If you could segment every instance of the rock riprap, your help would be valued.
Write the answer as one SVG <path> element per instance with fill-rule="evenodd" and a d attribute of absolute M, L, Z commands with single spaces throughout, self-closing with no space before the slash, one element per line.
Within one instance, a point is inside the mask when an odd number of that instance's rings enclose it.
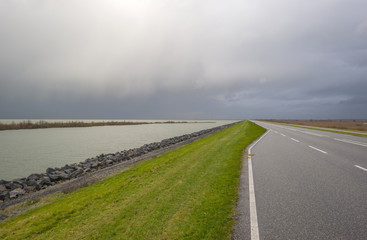
<path fill-rule="evenodd" d="M 67 164 L 63 167 L 59 168 L 47 168 L 45 173 L 36 174 L 32 174 L 25 178 L 15 179 L 11 181 L 0 180 L 0 201 L 6 201 L 14 199 L 25 194 L 43 189 L 56 184 L 70 179 L 77 178 L 90 172 L 96 171 L 133 158 L 138 157 L 152 151 L 167 147 L 184 141 L 217 131 L 224 127 L 227 127 L 234 124 L 227 125 L 204 130 L 197 132 L 167 139 L 161 141 L 143 145 L 141 147 L 108 154 L 102 154 L 93 158 L 89 158 L 84 161 L 79 163 Z"/>

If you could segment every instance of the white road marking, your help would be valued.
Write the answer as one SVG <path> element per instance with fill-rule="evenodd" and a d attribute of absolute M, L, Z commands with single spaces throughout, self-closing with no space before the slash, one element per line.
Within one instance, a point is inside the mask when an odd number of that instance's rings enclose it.
<path fill-rule="evenodd" d="M 291 128 L 282 126 L 278 126 L 278 127 L 289 130 L 294 131 L 300 132 L 303 133 L 312 135 L 322 137 L 329 137 L 328 135 L 320 134 L 315 133 L 302 130 L 296 129 Z"/>
<path fill-rule="evenodd" d="M 252 165 L 251 152 L 252 148 L 262 139 L 267 135 L 269 131 L 267 131 L 264 135 L 249 147 L 248 152 L 248 156 L 249 186 L 249 195 L 250 211 L 250 215 L 251 235 L 251 240 L 259 240 L 259 233 L 257 216 L 256 205 L 255 193 L 253 175 Z"/>
<path fill-rule="evenodd" d="M 324 135 L 310 132 L 306 131 L 298 131 L 300 132 L 312 135 L 322 137 L 330 137 L 328 135 Z"/>
<path fill-rule="evenodd" d="M 275 131 L 273 132 L 277 133 L 279 132 Z"/>
<path fill-rule="evenodd" d="M 367 171 L 367 169 L 357 165 L 353 165 L 356 167 L 361 169 L 365 171 Z"/>
<path fill-rule="evenodd" d="M 282 126 L 278 126 L 278 127 L 289 130 L 294 131 L 299 131 L 299 130 L 286 127 Z"/>
<path fill-rule="evenodd" d="M 296 142 L 301 142 L 299 140 L 292 138 L 291 139 Z"/>
<path fill-rule="evenodd" d="M 281 133 L 281 135 L 285 137 L 287 135 L 285 135 Z"/>
<path fill-rule="evenodd" d="M 327 154 L 327 152 L 319 149 L 310 145 L 309 146 L 309 147 L 316 150 L 321 152 L 325 154 Z"/>
<path fill-rule="evenodd" d="M 334 140 L 335 140 L 343 142 L 357 145 L 367 147 L 367 143 L 360 142 L 346 139 L 342 139 L 334 138 Z"/>

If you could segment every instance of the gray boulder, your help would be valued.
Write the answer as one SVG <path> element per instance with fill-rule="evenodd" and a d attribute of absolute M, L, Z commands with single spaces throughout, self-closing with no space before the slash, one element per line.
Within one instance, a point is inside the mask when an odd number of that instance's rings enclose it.
<path fill-rule="evenodd" d="M 41 177 L 41 174 L 33 174 L 29 175 L 26 179 L 27 181 L 31 180 L 36 181 Z"/>
<path fill-rule="evenodd" d="M 51 174 L 51 173 L 55 172 L 55 169 L 51 168 L 47 168 L 46 171 L 47 174 Z"/>
<path fill-rule="evenodd" d="M 99 162 L 98 161 L 94 161 L 92 162 L 91 163 L 91 168 L 97 168 L 99 164 Z"/>
<path fill-rule="evenodd" d="M 26 193 L 25 190 L 21 189 L 22 188 L 19 188 L 15 189 L 11 191 L 10 191 L 9 195 L 10 199 L 12 199 L 16 198 L 21 195 L 24 195 Z"/>
<path fill-rule="evenodd" d="M 70 179 L 70 175 L 67 174 L 63 172 L 56 172 L 53 174 L 48 174 L 49 179 L 53 182 L 59 181 L 62 180 L 66 180 Z"/>
<path fill-rule="evenodd" d="M 17 184 L 23 187 L 20 188 L 23 188 L 27 186 L 26 181 L 26 179 L 24 178 L 22 179 L 13 180 L 13 183 Z"/>
<path fill-rule="evenodd" d="M 108 160 L 107 159 L 106 164 L 110 166 L 111 165 L 113 165 L 113 160 Z"/>
<path fill-rule="evenodd" d="M 37 185 L 37 181 L 33 180 L 30 180 L 26 182 L 27 186 L 32 186 L 36 187 Z"/>
<path fill-rule="evenodd" d="M 8 181 L 1 179 L 0 181 L 0 185 L 4 185 L 9 182 L 10 181 Z"/>
<path fill-rule="evenodd" d="M 69 175 L 76 170 L 70 168 L 63 171 L 65 172 L 65 173 Z"/>
<path fill-rule="evenodd" d="M 7 189 L 13 190 L 17 188 L 23 188 L 23 185 L 18 183 L 10 182 L 5 185 Z"/>
<path fill-rule="evenodd" d="M 80 175 L 84 172 L 82 168 L 78 168 L 78 169 L 70 174 L 70 178 L 74 178 Z"/>
<path fill-rule="evenodd" d="M 7 191 L 4 191 L 0 192 L 0 200 L 4 201 L 5 200 L 9 199 L 9 191 L 5 190 Z"/>
<path fill-rule="evenodd" d="M 24 190 L 27 192 L 32 192 L 38 189 L 35 188 L 37 187 L 35 186 L 27 186 Z"/>
<path fill-rule="evenodd" d="M 41 179 L 37 181 L 36 189 L 39 190 L 43 188 L 44 186 L 48 186 L 52 185 L 51 181 L 49 177 L 42 177 Z"/>

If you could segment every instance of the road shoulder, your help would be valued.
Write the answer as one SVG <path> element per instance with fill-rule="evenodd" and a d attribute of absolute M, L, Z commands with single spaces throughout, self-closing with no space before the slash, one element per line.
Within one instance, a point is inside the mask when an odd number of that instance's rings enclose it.
<path fill-rule="evenodd" d="M 239 191 L 238 200 L 236 208 L 235 224 L 233 233 L 232 240 L 239 240 L 250 239 L 251 234 L 250 231 L 250 217 L 249 200 L 248 165 L 248 150 L 247 147 L 243 154 L 243 158 L 240 178 L 239 185 Z"/>

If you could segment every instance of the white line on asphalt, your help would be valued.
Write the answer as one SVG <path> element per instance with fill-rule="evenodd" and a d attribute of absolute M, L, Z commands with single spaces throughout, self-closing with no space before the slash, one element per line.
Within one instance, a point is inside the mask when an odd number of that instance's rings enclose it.
<path fill-rule="evenodd" d="M 281 135 L 285 137 L 287 135 L 285 135 L 281 133 Z"/>
<path fill-rule="evenodd" d="M 278 127 L 289 130 L 294 131 L 299 131 L 299 130 L 286 127 L 282 126 L 278 126 Z"/>
<path fill-rule="evenodd" d="M 281 128 L 293 131 L 295 131 L 303 133 L 312 135 L 322 137 L 330 137 L 327 135 L 319 134 L 311 132 L 305 131 L 302 130 L 289 128 L 290 127 L 278 126 Z"/>
<path fill-rule="evenodd" d="M 316 150 L 321 152 L 325 154 L 327 154 L 327 152 L 319 149 L 315 147 L 309 145 L 309 147 Z"/>
<path fill-rule="evenodd" d="M 251 240 L 259 240 L 259 233 L 257 216 L 256 205 L 255 193 L 253 175 L 252 165 L 251 152 L 252 148 L 263 138 L 267 135 L 269 131 L 267 131 L 264 135 L 249 147 L 248 152 L 248 156 L 249 186 L 249 193 L 250 211 L 250 215 L 251 235 Z"/>
<path fill-rule="evenodd" d="M 275 131 L 273 132 L 277 133 L 279 132 Z"/>
<path fill-rule="evenodd" d="M 361 169 L 365 171 L 367 171 L 367 169 L 357 165 L 353 165 L 356 167 Z"/>
<path fill-rule="evenodd" d="M 334 140 L 335 140 L 343 142 L 357 145 L 367 147 L 367 143 L 360 142 L 346 139 L 342 139 L 334 138 Z"/>
<path fill-rule="evenodd" d="M 292 138 L 291 139 L 296 142 L 301 142 L 299 140 Z"/>
<path fill-rule="evenodd" d="M 312 135 L 322 137 L 330 137 L 327 135 L 318 134 L 306 131 L 298 131 L 300 132 Z"/>

